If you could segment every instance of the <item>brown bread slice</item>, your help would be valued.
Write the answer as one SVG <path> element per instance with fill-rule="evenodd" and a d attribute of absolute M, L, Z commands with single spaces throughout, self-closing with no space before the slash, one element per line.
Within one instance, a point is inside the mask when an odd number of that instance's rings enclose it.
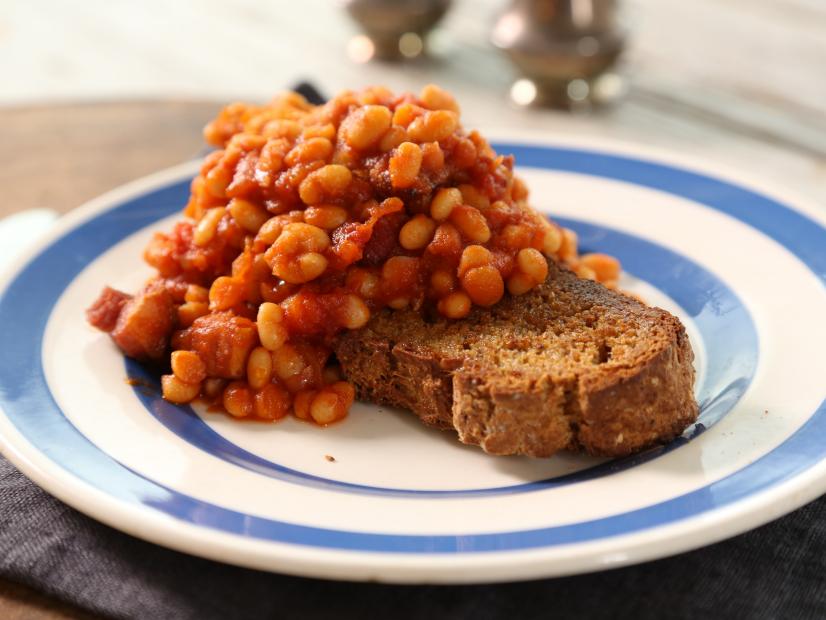
<path fill-rule="evenodd" d="M 428 425 L 456 431 L 461 442 L 478 445 L 491 454 L 546 457 L 562 449 L 584 451 L 595 455 L 620 456 L 675 438 L 697 418 L 698 408 L 693 392 L 693 353 L 681 321 L 662 309 L 649 307 L 592 281 L 579 279 L 571 271 L 553 264 L 545 284 L 521 297 L 507 297 L 491 309 L 475 308 L 465 320 L 451 321 L 435 316 L 424 318 L 414 311 L 385 311 L 376 315 L 364 329 L 344 334 L 335 350 L 346 377 L 356 385 L 360 399 L 410 409 Z"/>

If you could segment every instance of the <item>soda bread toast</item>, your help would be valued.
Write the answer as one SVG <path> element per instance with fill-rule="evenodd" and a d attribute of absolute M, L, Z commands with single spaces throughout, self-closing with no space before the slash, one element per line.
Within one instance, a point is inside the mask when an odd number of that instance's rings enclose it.
<path fill-rule="evenodd" d="M 506 297 L 493 308 L 475 308 L 465 320 L 451 321 L 437 315 L 428 318 L 415 311 L 385 311 L 360 330 L 343 334 L 335 352 L 346 376 L 362 399 L 412 410 L 427 425 L 456 431 L 461 442 L 478 445 L 491 454 L 545 457 L 564 449 L 604 456 L 620 456 L 672 440 L 697 418 L 698 408 L 693 392 L 693 354 L 684 327 L 675 316 L 582 278 L 550 260 L 550 273 L 543 285 L 520 297 Z"/>

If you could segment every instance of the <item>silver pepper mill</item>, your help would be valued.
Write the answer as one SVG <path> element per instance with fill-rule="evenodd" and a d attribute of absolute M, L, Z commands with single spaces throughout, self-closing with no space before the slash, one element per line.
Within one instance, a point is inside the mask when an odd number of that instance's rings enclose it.
<path fill-rule="evenodd" d="M 510 6 L 497 18 L 491 38 L 493 45 L 507 53 L 510 59 L 522 75 L 511 87 L 511 98 L 520 105 L 544 105 L 566 109 L 588 107 L 610 103 L 625 93 L 625 81 L 613 70 L 624 46 L 625 34 L 618 24 L 617 13 L 618 0 L 512 0 Z"/>
<path fill-rule="evenodd" d="M 450 0 L 343 0 L 342 3 L 350 17 L 359 24 L 365 34 L 351 42 L 350 57 L 359 62 L 365 62 L 374 58 L 382 60 L 399 60 L 416 57 L 426 52 L 426 35 L 442 18 L 450 6 Z"/>

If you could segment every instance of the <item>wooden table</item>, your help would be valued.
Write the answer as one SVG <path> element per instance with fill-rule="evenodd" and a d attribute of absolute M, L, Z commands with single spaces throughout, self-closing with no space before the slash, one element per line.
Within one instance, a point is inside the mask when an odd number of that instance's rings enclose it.
<path fill-rule="evenodd" d="M 28 208 L 47 207 L 63 213 L 105 191 L 133 179 L 196 156 L 203 147 L 201 128 L 220 106 L 215 103 L 197 103 L 180 101 L 32 107 L 0 110 L 0 123 L 4 128 L 0 148 L 0 186 L 4 187 L 5 198 L 0 205 L 0 217 Z M 92 616 L 20 585 L 0 579 L 0 620 L 31 620 L 88 619 Z"/>

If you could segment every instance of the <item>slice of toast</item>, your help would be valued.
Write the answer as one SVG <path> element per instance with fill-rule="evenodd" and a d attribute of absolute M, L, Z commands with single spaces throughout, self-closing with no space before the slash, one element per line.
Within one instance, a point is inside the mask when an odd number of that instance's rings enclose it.
<path fill-rule="evenodd" d="M 674 438 L 698 417 L 698 408 L 693 391 L 694 376 L 693 355 L 684 327 L 677 318 L 662 309 L 650 307 L 592 281 L 577 278 L 572 272 L 552 262 L 547 282 L 523 296 L 507 297 L 491 309 L 475 308 L 465 320 L 453 321 L 436 316 L 427 318 L 414 311 L 385 311 L 375 316 L 365 328 L 345 334 L 336 345 L 337 358 L 362 399 L 412 410 L 426 425 L 455 430 L 462 442 L 481 446 L 489 454 L 547 457 L 564 448 L 604 456 L 622 456 Z"/>

